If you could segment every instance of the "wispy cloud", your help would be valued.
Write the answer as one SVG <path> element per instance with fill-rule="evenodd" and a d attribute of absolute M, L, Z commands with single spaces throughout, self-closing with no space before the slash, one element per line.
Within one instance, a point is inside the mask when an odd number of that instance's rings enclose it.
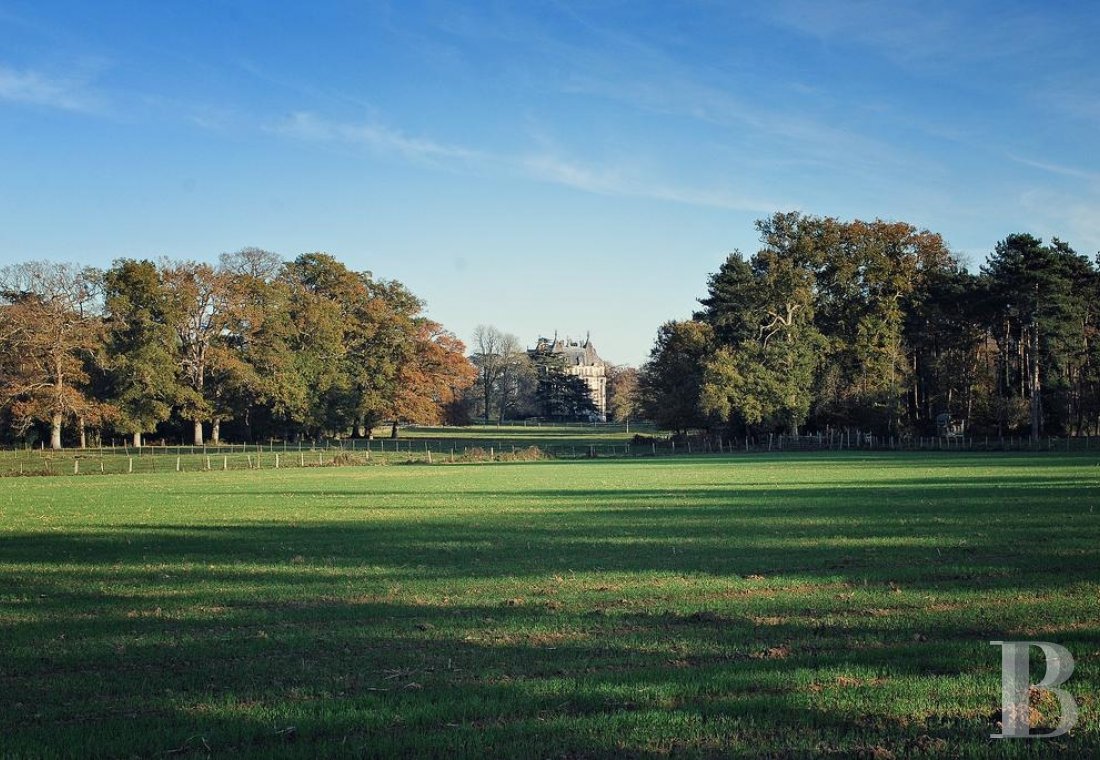
<path fill-rule="evenodd" d="M 880 172 L 883 165 L 904 165 L 912 161 L 905 150 L 868 136 L 850 128 L 838 126 L 800 114 L 786 112 L 761 106 L 726 90 L 699 81 L 687 74 L 671 71 L 656 81 L 602 79 L 589 75 L 575 77 L 563 85 L 564 92 L 599 97 L 658 115 L 688 118 L 723 130 L 736 129 L 740 135 L 755 136 L 769 146 L 769 158 L 779 156 L 830 165 L 839 165 L 850 171 L 857 168 L 870 172 Z"/>
<path fill-rule="evenodd" d="M 481 152 L 461 146 L 444 144 L 430 139 L 408 135 L 401 131 L 370 122 L 358 123 L 346 123 L 327 120 L 309 112 L 297 112 L 269 127 L 269 131 L 285 136 L 301 140 L 325 142 L 338 142 L 360 145 L 383 154 L 394 154 L 409 160 L 437 162 L 457 161 L 468 162 L 485 157 Z"/>
<path fill-rule="evenodd" d="M 105 109 L 105 100 L 89 86 L 86 80 L 78 78 L 61 78 L 51 77 L 35 70 L 20 70 L 0 65 L 0 100 L 77 112 L 99 112 Z"/>
<path fill-rule="evenodd" d="M 565 158 L 557 153 L 545 150 L 514 154 L 485 151 L 423 137 L 414 137 L 403 131 L 372 122 L 348 123 L 329 120 L 308 112 L 297 112 L 268 127 L 268 131 L 289 138 L 312 142 L 333 142 L 364 146 L 373 152 L 415 162 L 427 162 L 451 170 L 501 174 L 521 177 L 539 182 L 555 184 L 593 194 L 617 197 L 645 198 L 697 206 L 766 213 L 791 206 L 742 196 L 727 189 L 685 186 L 641 175 L 637 170 L 623 166 L 598 165 Z"/>
<path fill-rule="evenodd" d="M 1019 164 L 1040 170 L 1051 174 L 1100 183 L 1100 173 L 1079 168 L 1048 162 L 1034 160 L 1010 154 L 1009 158 Z"/>
<path fill-rule="evenodd" d="M 716 142 L 752 140 L 766 150 L 769 160 L 796 158 L 802 161 L 877 174 L 884 165 L 909 166 L 914 160 L 910 151 L 872 136 L 848 111 L 839 121 L 821 101 L 831 96 L 826 89 L 815 89 L 795 80 L 770 84 L 772 95 L 762 98 L 756 88 L 759 82 L 752 70 L 733 67 L 718 74 L 712 67 L 700 66 L 662 37 L 633 33 L 622 27 L 592 20 L 572 8 L 561 11 L 576 23 L 575 38 L 531 23 L 513 31 L 512 43 L 521 45 L 552 64 L 549 86 L 570 97 L 602 100 L 647 115 L 687 121 L 711 130 Z M 855 111 L 869 107 L 863 102 Z"/>
<path fill-rule="evenodd" d="M 794 208 L 793 204 L 779 203 L 743 196 L 722 188 L 701 188 L 677 185 L 636 176 L 622 169 L 594 167 L 547 154 L 525 156 L 517 162 L 524 174 L 533 179 L 557 184 L 600 195 L 641 198 L 691 205 L 757 213 L 770 213 L 780 208 Z"/>
<path fill-rule="evenodd" d="M 1018 60 L 1022 64 L 1031 53 L 1055 44 L 1064 37 L 1050 8 L 1003 5 L 994 15 L 982 4 L 956 0 L 909 5 L 883 3 L 871 0 L 824 4 L 813 0 L 773 0 L 760 8 L 765 18 L 775 24 L 815 38 L 873 49 L 898 65 L 925 70 L 953 71 L 959 65 L 995 60 L 1004 61 Z"/>

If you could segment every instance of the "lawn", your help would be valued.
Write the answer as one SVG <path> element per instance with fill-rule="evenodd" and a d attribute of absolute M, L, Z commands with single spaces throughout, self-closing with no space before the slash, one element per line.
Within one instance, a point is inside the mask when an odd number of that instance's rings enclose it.
<path fill-rule="evenodd" d="M 0 480 L 0 754 L 6 757 L 373 756 L 811 756 L 1022 756 L 1100 754 L 1100 454 L 822 453 L 817 454 L 196 472 Z M 990 640 L 1043 639 L 1065 645 L 1077 657 L 1077 670 L 1065 687 L 1077 697 L 1082 718 L 1071 736 L 1047 741 L 992 741 L 1000 696 L 1000 651 Z M 1052 725 L 1056 712 L 1046 697 L 1036 702 L 1036 719 Z"/>
<path fill-rule="evenodd" d="M 489 459 L 530 458 L 529 448 L 538 447 L 540 456 L 551 458 L 621 457 L 671 453 L 665 440 L 659 450 L 646 445 L 631 446 L 632 438 L 637 432 L 645 436 L 657 435 L 651 425 L 513 424 L 502 425 L 474 425 L 462 427 L 402 427 L 398 439 L 391 439 L 389 426 L 376 428 L 374 440 L 363 438 L 295 442 L 285 441 L 248 444 L 166 445 L 161 441 L 138 450 L 118 440 L 84 449 L 68 448 L 57 451 L 42 448 L 0 449 L 0 476 L 118 474 L 221 470 L 263 469 L 326 466 L 337 464 L 380 464 L 417 462 L 482 461 Z"/>

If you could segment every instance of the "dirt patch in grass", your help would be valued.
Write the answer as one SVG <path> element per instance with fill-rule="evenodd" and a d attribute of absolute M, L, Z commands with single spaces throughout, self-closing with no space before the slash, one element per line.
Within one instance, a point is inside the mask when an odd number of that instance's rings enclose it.
<path fill-rule="evenodd" d="M 786 645 L 781 645 L 774 647 L 770 647 L 760 651 L 750 654 L 750 659 L 765 660 L 781 660 L 789 657 L 792 651 L 790 647 Z"/>
<path fill-rule="evenodd" d="M 755 588 L 733 588 L 722 591 L 717 597 L 724 599 L 765 598 L 774 598 L 781 595 L 805 595 L 835 591 L 852 588 L 850 583 L 831 582 L 833 583 L 802 583 L 785 586 L 766 586 Z"/>

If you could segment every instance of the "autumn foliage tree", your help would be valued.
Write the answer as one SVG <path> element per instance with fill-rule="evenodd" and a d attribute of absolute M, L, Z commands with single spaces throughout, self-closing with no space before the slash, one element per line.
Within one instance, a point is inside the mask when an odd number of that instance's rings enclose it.
<path fill-rule="evenodd" d="M 327 253 L 310 253 L 287 263 L 271 252 L 251 248 L 223 255 L 218 263 L 119 259 L 105 273 L 66 265 L 31 263 L 5 269 L 0 276 L 0 424 L 8 441 L 41 425 L 48 427 L 51 445 L 61 447 L 63 427 L 73 422 L 81 440 L 87 427 L 125 436 L 139 447 L 147 434 L 188 432 L 193 443 L 218 442 L 226 424 L 236 438 L 363 435 L 383 421 L 435 422 L 473 380 L 475 371 L 464 355 L 464 345 L 441 326 L 423 316 L 423 303 L 398 281 L 376 279 L 368 272 L 355 272 Z"/>
<path fill-rule="evenodd" d="M 2 269 L 0 275 L 0 352 L 4 358 L 0 403 L 7 405 L 16 424 L 23 430 L 36 420 L 49 424 L 51 449 L 62 447 L 62 429 L 67 420 L 76 422 L 83 445 L 85 425 L 99 423 L 112 416 L 113 409 L 88 392 L 88 365 L 95 360 L 104 332 L 97 299 L 97 277 L 95 272 L 72 265 L 32 262 Z"/>
<path fill-rule="evenodd" d="M 394 438 L 401 421 L 422 424 L 438 424 L 444 421 L 445 412 L 476 380 L 477 370 L 465 357 L 465 344 L 437 323 L 422 317 L 416 321 L 410 358 L 401 365 L 391 412 Z"/>

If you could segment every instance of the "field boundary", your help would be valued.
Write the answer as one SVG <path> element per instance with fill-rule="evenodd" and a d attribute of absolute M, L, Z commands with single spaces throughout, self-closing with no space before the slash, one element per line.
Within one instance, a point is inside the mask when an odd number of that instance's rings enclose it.
<path fill-rule="evenodd" d="M 1088 437 L 1044 438 L 1036 440 L 1020 437 L 886 437 L 854 433 L 836 433 L 832 435 L 791 436 L 779 435 L 733 439 L 702 435 L 683 436 L 639 435 L 621 442 L 538 444 L 530 440 L 510 441 L 503 435 L 497 440 L 422 437 L 359 439 L 319 442 L 251 444 L 212 444 L 204 446 L 111 446 L 55 450 L 29 448 L 0 451 L 0 477 L 114 475 L 168 472 L 202 472 L 405 464 L 440 465 L 445 464 L 563 460 L 626 459 L 768 453 L 834 451 L 1025 452 L 1081 452 L 1099 449 Z"/>

